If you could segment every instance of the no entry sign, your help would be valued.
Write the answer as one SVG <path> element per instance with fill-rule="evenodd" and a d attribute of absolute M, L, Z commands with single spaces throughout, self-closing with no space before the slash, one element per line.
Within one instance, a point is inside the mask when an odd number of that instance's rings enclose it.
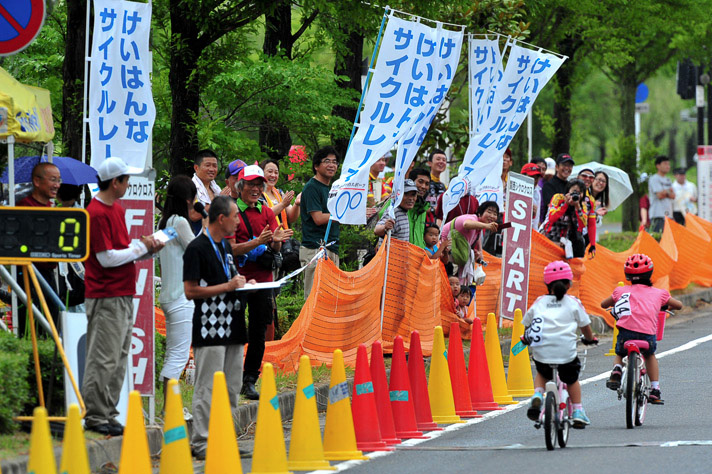
<path fill-rule="evenodd" d="M 43 24 L 45 13 L 45 6 L 43 0 L 0 0 L 0 56 L 6 56 L 11 55 L 20 51 L 27 47 L 35 38 L 41 29 Z"/>

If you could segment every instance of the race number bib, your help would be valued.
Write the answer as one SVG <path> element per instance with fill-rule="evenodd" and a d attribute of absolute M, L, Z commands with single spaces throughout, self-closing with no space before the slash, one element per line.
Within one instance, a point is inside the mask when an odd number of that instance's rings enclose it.
<path fill-rule="evenodd" d="M 619 319 L 623 316 L 631 316 L 630 303 L 630 293 L 624 293 L 614 305 L 613 309 L 611 313 L 617 321 Z"/>
<path fill-rule="evenodd" d="M 533 317 L 531 324 L 525 331 L 525 338 L 529 340 L 531 347 L 535 347 L 542 344 L 543 335 L 542 332 L 542 327 L 543 319 L 540 317 Z"/>

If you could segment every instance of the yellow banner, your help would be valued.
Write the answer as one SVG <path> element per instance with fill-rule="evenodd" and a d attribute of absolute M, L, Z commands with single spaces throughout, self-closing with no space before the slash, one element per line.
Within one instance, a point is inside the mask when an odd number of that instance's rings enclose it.
<path fill-rule="evenodd" d="M 50 94 L 48 90 L 21 84 L 2 68 L 0 66 L 0 139 L 12 135 L 20 142 L 47 142 L 53 139 L 55 132 L 53 124 L 50 98 Z"/>

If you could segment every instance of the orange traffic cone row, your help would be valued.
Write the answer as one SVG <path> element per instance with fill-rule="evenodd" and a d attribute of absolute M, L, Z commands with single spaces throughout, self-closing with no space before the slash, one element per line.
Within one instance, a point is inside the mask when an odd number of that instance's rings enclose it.
<path fill-rule="evenodd" d="M 354 384 L 352 407 L 352 413 L 358 449 L 364 451 L 389 451 L 393 450 L 382 440 L 373 384 L 371 378 L 368 361 L 367 348 L 365 344 L 360 344 L 358 348 Z"/>
<path fill-rule="evenodd" d="M 475 317 L 472 327 L 472 335 L 468 371 L 468 377 L 469 387 L 473 410 L 499 410 L 503 409 L 494 401 L 489 372 L 480 320 Z"/>
<path fill-rule="evenodd" d="M 371 351 L 371 361 L 370 370 L 373 383 L 382 439 L 389 445 L 401 444 L 401 440 L 396 437 L 395 427 L 394 423 L 389 394 L 389 389 L 386 374 L 381 341 L 376 341 L 372 344 Z"/>
<path fill-rule="evenodd" d="M 428 391 L 428 385 L 426 377 L 419 332 L 416 330 L 411 333 L 409 360 L 408 361 L 408 369 L 417 426 L 418 430 L 427 431 L 434 431 L 443 430 L 433 420 Z"/>
<path fill-rule="evenodd" d="M 416 419 L 411 387 L 405 357 L 403 338 L 397 335 L 394 340 L 390 384 L 390 398 L 396 432 L 396 436 L 402 439 L 410 439 L 414 438 L 419 439 L 427 438 L 422 432 L 418 430 Z"/>
<path fill-rule="evenodd" d="M 463 346 L 458 322 L 452 322 L 450 328 L 447 359 L 451 381 L 456 414 L 464 418 L 472 418 L 481 417 L 476 411 L 472 409 L 472 404 L 465 364 Z"/>

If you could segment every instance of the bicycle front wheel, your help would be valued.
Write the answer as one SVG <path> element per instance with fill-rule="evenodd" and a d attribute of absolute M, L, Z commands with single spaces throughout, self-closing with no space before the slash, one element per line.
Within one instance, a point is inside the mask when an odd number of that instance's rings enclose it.
<path fill-rule="evenodd" d="M 638 362 L 639 354 L 635 352 L 630 352 L 628 356 L 626 375 L 626 387 L 625 391 L 626 405 L 626 427 L 630 429 L 634 428 L 637 412 L 637 400 L 639 373 Z"/>
<path fill-rule="evenodd" d="M 546 397 L 544 419 L 544 431 L 547 450 L 554 450 L 556 442 L 557 433 L 556 412 L 557 408 L 554 393 L 548 392 Z"/>
<path fill-rule="evenodd" d="M 559 425 L 557 435 L 558 433 L 558 442 L 560 447 L 562 448 L 566 447 L 568 440 L 571 423 L 572 408 L 570 399 L 567 399 L 566 404 L 566 409 L 559 411 Z"/>

